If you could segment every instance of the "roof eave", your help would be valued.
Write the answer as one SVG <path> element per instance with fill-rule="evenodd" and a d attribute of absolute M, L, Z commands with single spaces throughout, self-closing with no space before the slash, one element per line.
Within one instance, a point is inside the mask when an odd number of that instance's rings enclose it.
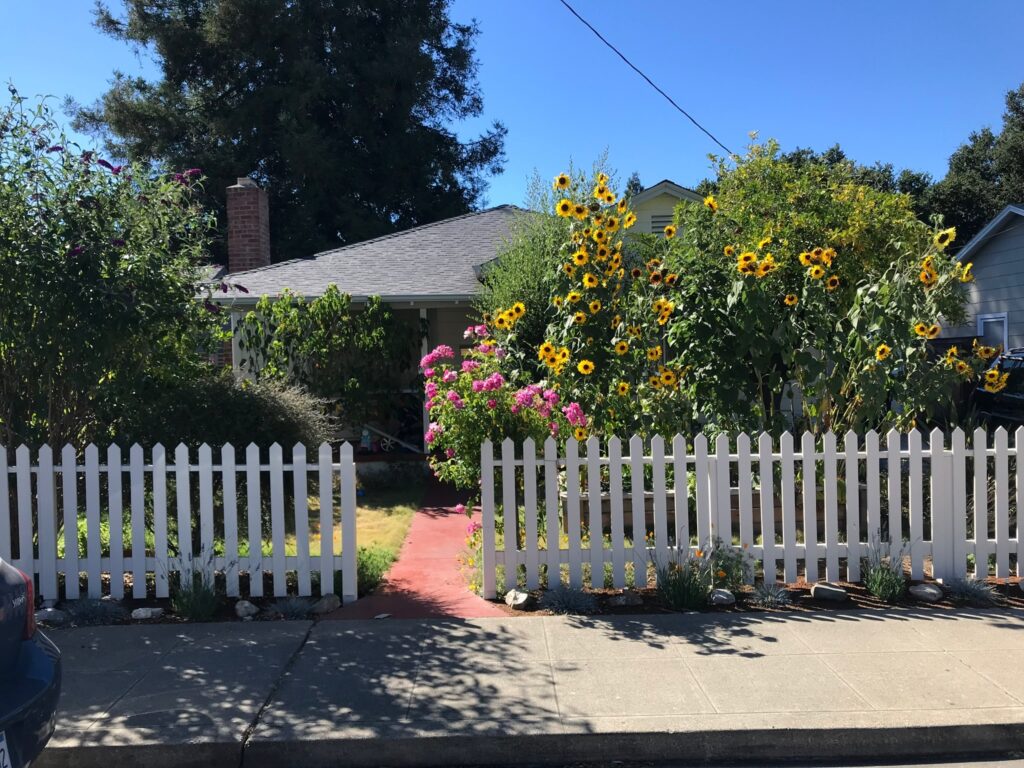
<path fill-rule="evenodd" d="M 1024 216 L 1024 207 L 1012 204 L 1007 206 L 998 214 L 963 247 L 957 255 L 958 261 L 962 261 L 978 250 L 989 239 L 997 233 L 1004 222 L 1012 215 Z"/>
<path fill-rule="evenodd" d="M 476 300 L 477 294 L 410 294 L 382 295 L 378 296 L 382 303 L 392 306 L 437 304 L 448 305 L 468 304 Z M 214 296 L 210 298 L 213 302 L 228 309 L 252 309 L 265 295 L 272 300 L 277 300 L 281 298 L 281 294 L 251 295 Z M 352 304 L 364 304 L 370 299 L 371 295 L 363 294 L 349 294 Z M 318 298 L 323 294 L 292 294 L 308 302 Z"/>

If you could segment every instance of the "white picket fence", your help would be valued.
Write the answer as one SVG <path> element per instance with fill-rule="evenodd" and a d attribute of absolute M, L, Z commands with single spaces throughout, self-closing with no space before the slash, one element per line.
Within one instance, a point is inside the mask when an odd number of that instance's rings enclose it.
<path fill-rule="evenodd" d="M 540 456 L 532 439 L 517 447 L 511 440 L 502 441 L 498 457 L 491 442 L 482 444 L 483 595 L 496 597 L 498 567 L 503 568 L 505 590 L 523 579 L 529 588 L 557 583 L 566 569 L 570 586 L 583 586 L 584 564 L 589 564 L 591 587 L 602 587 L 608 562 L 614 587 L 626 587 L 627 563 L 632 561 L 638 586 L 647 586 L 648 563 L 664 563 L 715 539 L 749 553 L 757 574 L 769 581 L 860 580 L 861 560 L 874 542 L 905 546 L 913 579 L 929 573 L 939 580 L 989 575 L 993 559 L 995 576 L 1024 575 L 1024 524 L 1017 512 L 1024 489 L 1024 461 L 1010 461 L 1024 445 L 1024 426 L 1016 431 L 1012 446 L 1005 429 L 974 431 L 971 443 L 959 428 L 947 438 L 942 431 L 876 434 L 835 436 L 803 434 L 796 446 L 794 436 L 785 432 L 776 443 L 767 433 L 757 437 L 720 435 L 710 444 L 702 434 L 691 441 L 677 435 L 671 441 L 610 438 L 604 446 L 595 436 L 582 443 L 569 439 L 561 456 L 553 439 L 546 440 Z M 623 493 L 623 478 L 642 479 L 644 493 Z M 499 521 L 504 545 L 498 546 Z"/>
<path fill-rule="evenodd" d="M 16 448 L 12 465 L 6 449 L 0 445 L 0 556 L 27 573 L 37 575 L 39 594 L 47 601 L 58 599 L 61 574 L 66 600 L 81 597 L 80 577 L 85 576 L 87 597 L 100 598 L 108 575 L 110 596 L 123 598 L 125 577 L 130 574 L 132 598 L 147 597 L 147 576 L 155 586 L 155 597 L 168 597 L 173 574 L 183 583 L 200 571 L 210 578 L 222 573 L 227 595 L 240 596 L 240 574 L 248 575 L 248 596 L 258 597 L 264 594 L 264 573 L 272 573 L 272 594 L 284 597 L 292 571 L 299 596 L 313 595 L 313 574 L 318 573 L 321 593 L 333 592 L 335 572 L 342 572 L 342 602 L 356 600 L 356 485 L 352 446 L 346 443 L 336 450 L 324 443 L 313 460 L 307 460 L 305 446 L 295 445 L 287 463 L 281 445 L 274 444 L 264 451 L 250 443 L 240 461 L 230 443 L 216 451 L 203 444 L 192 458 L 187 446 L 179 444 L 171 457 L 160 444 L 147 453 L 137 444 L 128 449 L 126 463 L 120 446 L 112 445 L 103 453 L 93 444 L 81 452 L 67 444 L 58 456 L 45 444 L 34 457 L 26 446 Z M 319 492 L 319 531 L 311 534 L 308 494 L 310 472 L 314 475 Z M 286 552 L 286 489 L 292 490 L 295 554 Z M 335 511 L 340 507 L 341 552 L 334 546 Z M 270 525 L 267 531 L 260 511 L 269 496 Z M 85 521 L 85 553 L 79 552 L 79 523 Z M 126 523 L 130 529 L 130 546 L 126 550 L 121 532 Z M 321 544 L 320 556 L 309 555 L 314 540 Z M 108 543 L 102 540 L 104 528 L 111 533 Z M 263 555 L 263 545 L 269 542 L 270 555 Z M 241 531 L 239 509 L 245 513 Z M 198 524 L 198 543 L 192 538 Z"/>

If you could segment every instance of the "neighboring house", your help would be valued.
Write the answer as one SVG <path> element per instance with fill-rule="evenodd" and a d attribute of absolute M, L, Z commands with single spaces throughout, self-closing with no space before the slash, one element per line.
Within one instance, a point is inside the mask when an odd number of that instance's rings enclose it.
<path fill-rule="evenodd" d="M 332 282 L 358 306 L 372 296 L 380 296 L 396 315 L 426 321 L 427 337 L 422 341 L 423 351 L 445 343 L 457 351 L 467 346 L 462 333 L 475 318 L 472 304 L 480 289 L 480 267 L 496 258 L 503 242 L 509 237 L 513 219 L 525 211 L 511 205 L 501 205 L 312 255 L 271 264 L 267 195 L 252 179 L 242 178 L 227 190 L 228 269 L 223 278 L 228 284 L 245 287 L 247 294 L 234 290 L 213 298 L 231 312 L 232 325 L 263 296 L 277 297 L 286 289 L 309 300 L 320 296 Z M 665 180 L 635 195 L 630 202 L 638 217 L 637 231 L 659 234 L 672 219 L 674 208 L 682 200 L 702 200 L 696 193 Z M 232 350 L 232 361 L 237 371 L 241 356 L 236 345 Z"/>
<path fill-rule="evenodd" d="M 951 340 L 960 337 L 978 337 L 983 343 L 993 346 L 1001 346 L 1005 349 L 1024 348 L 1024 205 L 1009 205 L 960 250 L 956 257 L 963 263 L 971 263 L 974 281 L 968 284 L 967 325 L 945 329 L 943 336 Z"/>

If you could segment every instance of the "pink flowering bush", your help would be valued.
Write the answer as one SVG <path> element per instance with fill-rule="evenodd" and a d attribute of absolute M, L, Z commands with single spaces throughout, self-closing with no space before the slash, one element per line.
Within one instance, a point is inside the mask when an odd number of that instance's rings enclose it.
<path fill-rule="evenodd" d="M 430 451 L 430 462 L 436 476 L 461 488 L 478 489 L 480 474 L 480 445 L 488 439 L 497 445 L 507 437 L 518 443 L 531 436 L 540 446 L 549 435 L 563 442 L 577 430 L 587 428 L 587 418 L 578 402 L 563 403 L 557 391 L 542 384 L 531 384 L 521 387 L 513 386 L 502 369 L 503 352 L 491 337 L 485 325 L 475 325 L 466 329 L 465 337 L 476 343 L 465 359 L 457 360 L 454 349 L 442 344 L 420 359 L 420 367 L 425 379 L 424 392 L 430 420 L 425 439 Z"/>

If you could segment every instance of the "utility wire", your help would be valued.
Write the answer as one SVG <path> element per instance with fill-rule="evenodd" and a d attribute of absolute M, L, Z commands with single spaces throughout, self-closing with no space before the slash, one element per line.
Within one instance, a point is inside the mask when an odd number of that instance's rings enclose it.
<path fill-rule="evenodd" d="M 663 90 L 659 87 L 641 70 L 636 66 L 619 50 L 585 19 L 565 0 L 560 0 L 561 4 L 567 9 L 599 39 L 616 54 L 632 69 L 638 74 L 653 88 L 660 94 L 677 110 L 720 147 L 730 155 L 733 153 L 725 145 L 676 102 Z"/>

